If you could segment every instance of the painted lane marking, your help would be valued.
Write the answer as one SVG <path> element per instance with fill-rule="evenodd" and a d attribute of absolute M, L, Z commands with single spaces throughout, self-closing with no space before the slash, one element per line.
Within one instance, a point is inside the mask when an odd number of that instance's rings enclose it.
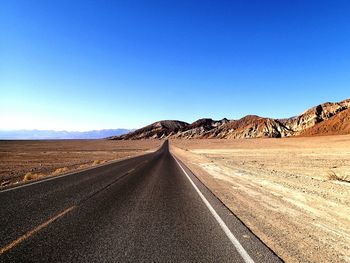
<path fill-rule="evenodd" d="M 17 239 L 5 246 L 0 249 L 0 255 L 4 254 L 5 253 L 21 243 L 32 236 L 39 231 L 55 221 L 69 212 L 75 208 L 77 206 L 73 206 L 66 209 L 55 216 L 31 230 L 26 233 Z"/>
<path fill-rule="evenodd" d="M 179 162 L 176 157 L 173 156 L 175 160 L 194 188 L 202 200 L 216 220 L 219 224 L 222 229 L 231 242 L 235 247 L 238 252 L 246 263 L 254 263 L 253 259 L 250 256 L 230 230 L 225 223 L 217 213 L 195 184 L 188 174 Z"/>

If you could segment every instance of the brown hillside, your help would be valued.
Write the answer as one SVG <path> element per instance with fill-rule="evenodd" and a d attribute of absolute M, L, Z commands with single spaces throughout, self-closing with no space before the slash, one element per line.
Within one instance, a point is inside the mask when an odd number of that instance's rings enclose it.
<path fill-rule="evenodd" d="M 284 137 L 288 132 L 284 125 L 277 120 L 261 117 L 254 115 L 248 115 L 238 120 L 232 121 L 222 126 L 215 137 L 220 138 L 225 138 L 229 139 L 238 138 L 246 138 L 269 137 L 275 137 L 273 138 Z"/>
<path fill-rule="evenodd" d="M 347 99 L 340 102 L 328 102 L 318 105 L 307 110 L 300 115 L 293 118 L 282 120 L 281 121 L 287 128 L 294 131 L 294 135 L 298 135 L 307 129 L 312 127 L 318 123 L 322 122 L 343 111 L 350 107 L 350 99 Z"/>
<path fill-rule="evenodd" d="M 188 138 L 186 139 L 195 138 L 205 138 L 209 137 L 212 133 L 214 131 L 219 127 L 229 122 L 230 121 L 225 118 L 221 120 L 214 120 L 206 118 L 204 119 L 200 119 L 196 121 L 184 128 L 184 130 L 179 132 L 175 135 L 172 137 L 177 138 Z"/>
<path fill-rule="evenodd" d="M 349 119 L 350 99 L 347 99 L 340 102 L 327 102 L 311 108 L 299 115 L 291 118 L 283 119 L 279 119 L 267 118 L 254 115 L 248 115 L 238 120 L 229 120 L 225 118 L 221 120 L 215 120 L 207 118 L 200 119 L 190 124 L 181 121 L 171 120 L 166 120 L 160 121 L 124 135 L 111 137 L 108 139 L 121 140 L 156 139 L 174 138 L 193 139 L 203 139 L 207 138 L 228 139 L 255 138 L 265 137 L 266 138 L 276 138 L 303 135 L 305 136 L 333 134 L 348 134 L 350 129 Z"/>
<path fill-rule="evenodd" d="M 350 134 L 350 109 L 347 109 L 335 115 L 329 119 L 319 123 L 307 129 L 300 134 L 302 136 L 325 135 L 339 135 Z"/>
<path fill-rule="evenodd" d="M 152 138 L 153 139 L 161 139 L 166 138 L 172 134 L 174 134 L 188 126 L 189 124 L 185 122 L 174 120 L 162 120 L 164 121 L 159 121 L 142 128 L 126 134 L 119 136 L 110 137 L 109 139 L 116 140 L 129 140 L 148 139 Z"/>

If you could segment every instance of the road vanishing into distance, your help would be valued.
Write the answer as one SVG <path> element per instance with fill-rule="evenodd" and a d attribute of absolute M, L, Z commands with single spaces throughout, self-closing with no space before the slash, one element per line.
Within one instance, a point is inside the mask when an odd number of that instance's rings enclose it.
<path fill-rule="evenodd" d="M 72 174 L 48 179 L 0 191 L 0 262 L 281 262 L 281 260 L 239 221 L 184 165 L 169 152 L 167 140 L 158 151 L 148 154 Z"/>

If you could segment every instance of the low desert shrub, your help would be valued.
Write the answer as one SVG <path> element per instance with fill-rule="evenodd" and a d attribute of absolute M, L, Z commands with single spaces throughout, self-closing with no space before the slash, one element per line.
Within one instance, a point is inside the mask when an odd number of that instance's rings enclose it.
<path fill-rule="evenodd" d="M 93 164 L 91 165 L 97 165 L 102 164 L 106 162 L 106 160 L 97 160 L 93 161 Z"/>
<path fill-rule="evenodd" d="M 339 181 L 350 182 L 350 177 L 349 179 L 347 175 L 343 175 L 343 176 L 338 174 L 332 170 L 328 170 L 326 174 L 327 179 L 330 180 L 335 180 Z"/>
<path fill-rule="evenodd" d="M 70 170 L 66 167 L 61 167 L 63 168 L 59 168 L 55 170 L 52 174 L 53 175 L 58 175 L 66 172 Z"/>
<path fill-rule="evenodd" d="M 37 173 L 33 173 L 29 172 L 25 174 L 23 179 L 24 181 L 28 181 L 38 179 L 44 175 Z"/>
<path fill-rule="evenodd" d="M 90 166 L 88 165 L 90 164 L 82 164 L 77 168 L 80 169 L 84 169 Z"/>

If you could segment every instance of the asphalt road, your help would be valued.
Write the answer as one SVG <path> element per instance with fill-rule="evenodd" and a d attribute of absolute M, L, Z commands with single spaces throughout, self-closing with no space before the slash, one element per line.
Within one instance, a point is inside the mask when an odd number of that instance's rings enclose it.
<path fill-rule="evenodd" d="M 0 262 L 280 262 L 282 261 L 239 221 L 181 162 L 176 160 L 169 152 L 168 141 L 156 152 L 89 170 L 0 192 Z"/>

